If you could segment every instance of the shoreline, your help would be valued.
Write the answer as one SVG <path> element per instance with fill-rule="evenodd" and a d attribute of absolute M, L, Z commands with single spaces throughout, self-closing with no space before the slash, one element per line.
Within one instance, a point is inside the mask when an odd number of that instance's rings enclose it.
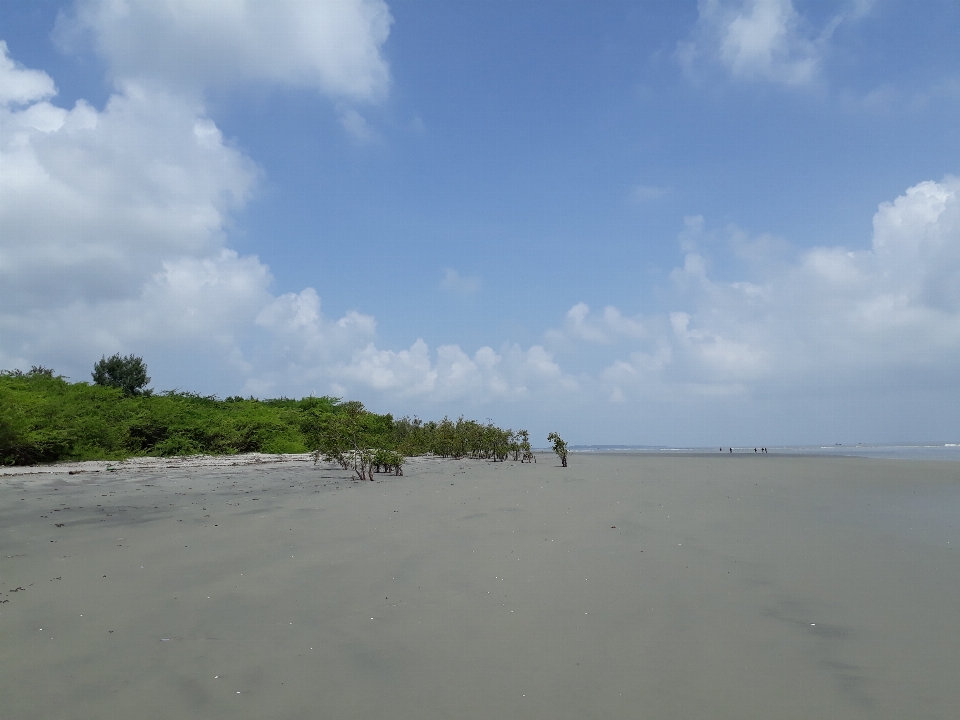
<path fill-rule="evenodd" d="M 661 457 L 705 457 L 762 455 L 788 457 L 857 458 L 892 460 L 960 461 L 960 443 L 914 443 L 910 444 L 869 444 L 822 446 L 770 446 L 767 453 L 752 452 L 750 447 L 733 447 L 733 453 L 707 448 L 684 448 L 647 446 L 592 445 L 570 446 L 569 454 L 581 456 L 599 455 Z M 0 466 L 0 478 L 9 476 L 75 474 L 124 470 L 150 471 L 163 468 L 172 469 L 223 467 L 239 467 L 268 464 L 313 464 L 312 453 L 282 454 L 260 453 L 255 452 L 230 455 L 136 456 L 121 460 L 67 461 L 41 465 L 19 466 Z M 432 455 L 409 456 L 406 462 L 432 460 L 456 460 Z M 538 457 L 553 457 L 552 449 L 548 448 L 533 448 Z"/>

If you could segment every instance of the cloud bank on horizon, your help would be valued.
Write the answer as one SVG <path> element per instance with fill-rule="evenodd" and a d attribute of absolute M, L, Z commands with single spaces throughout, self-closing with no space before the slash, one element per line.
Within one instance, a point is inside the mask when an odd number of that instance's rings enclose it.
<path fill-rule="evenodd" d="M 877 199 L 869 245 L 828 243 L 749 232 L 698 214 L 685 215 L 673 238 L 683 257 L 661 277 L 658 301 L 643 311 L 581 301 L 536 318 L 539 337 L 524 343 L 501 335 L 466 348 L 457 342 L 426 343 L 415 312 L 389 336 L 408 336 L 406 344 L 385 345 L 375 316 L 362 306 L 331 316 L 323 310 L 324 285 L 279 291 L 270 265 L 232 243 L 236 227 L 272 179 L 243 141 L 226 138 L 210 107 L 209 92 L 256 84 L 323 96 L 352 138 L 371 137 L 366 114 L 389 102 L 395 83 L 385 49 L 397 22 L 381 0 L 262 4 L 240 0 L 221 2 L 81 0 L 61 12 L 53 35 L 62 49 L 90 48 L 103 63 L 112 89 L 102 108 L 80 99 L 71 108 L 57 103 L 57 77 L 21 63 L 3 42 L 0 54 L 0 368 L 47 364 L 81 380 L 100 354 L 135 352 L 145 355 L 154 376 L 184 377 L 176 384 L 203 392 L 265 396 L 319 394 L 359 397 L 377 408 L 410 413 L 468 412 L 539 430 L 566 428 L 575 442 L 702 443 L 783 442 L 840 437 L 851 428 L 873 440 L 952 436 L 960 431 L 959 416 L 937 406 L 944 398 L 921 380 L 948 382 L 960 366 L 960 179 L 948 173 L 903 185 L 896 196 Z M 700 1 L 696 23 L 674 45 L 677 68 L 695 88 L 705 73 L 722 72 L 731 83 L 777 84 L 788 92 L 826 82 L 824 66 L 838 27 L 869 15 L 870 3 L 850 3 L 844 13 L 810 22 L 789 0 Z M 477 302 L 498 289 L 497 277 L 465 274 L 440 262 L 440 290 L 451 304 Z M 635 183 L 648 207 L 678 193 Z M 417 293 L 387 282 L 380 294 Z M 877 410 L 903 414 L 884 424 Z M 350 248 L 345 237 L 329 258 Z M 934 421 L 917 421 L 929 407 Z"/>

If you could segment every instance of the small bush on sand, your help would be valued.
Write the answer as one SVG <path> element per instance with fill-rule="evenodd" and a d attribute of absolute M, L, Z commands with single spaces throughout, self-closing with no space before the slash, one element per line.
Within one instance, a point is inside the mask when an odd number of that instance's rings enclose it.
<path fill-rule="evenodd" d="M 567 447 L 566 442 L 562 440 L 558 433 L 552 431 L 548 436 L 548 441 L 552 441 L 552 446 L 554 451 L 560 459 L 563 467 L 567 467 Z"/>

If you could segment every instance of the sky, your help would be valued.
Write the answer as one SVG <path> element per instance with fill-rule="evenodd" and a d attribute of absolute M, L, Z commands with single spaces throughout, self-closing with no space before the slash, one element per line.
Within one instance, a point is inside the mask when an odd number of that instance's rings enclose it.
<path fill-rule="evenodd" d="M 960 3 L 883 0 L 514 1 L 252 0 L 3 0 L 0 17 L 0 368 L 50 367 L 74 381 L 89 381 L 94 362 L 115 353 L 143 356 L 156 389 L 263 397 L 325 395 L 361 400 L 373 411 L 430 418 L 465 416 L 531 431 L 535 445 L 556 429 L 572 444 L 707 446 L 960 440 Z"/>

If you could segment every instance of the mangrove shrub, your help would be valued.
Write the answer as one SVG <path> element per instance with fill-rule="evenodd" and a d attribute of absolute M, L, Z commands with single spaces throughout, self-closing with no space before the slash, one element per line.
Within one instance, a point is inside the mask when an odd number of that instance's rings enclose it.
<path fill-rule="evenodd" d="M 553 450 L 557 455 L 561 461 L 563 467 L 567 467 L 567 447 L 566 442 L 562 440 L 558 433 L 554 432 L 548 434 L 548 441 L 551 441 Z"/>

